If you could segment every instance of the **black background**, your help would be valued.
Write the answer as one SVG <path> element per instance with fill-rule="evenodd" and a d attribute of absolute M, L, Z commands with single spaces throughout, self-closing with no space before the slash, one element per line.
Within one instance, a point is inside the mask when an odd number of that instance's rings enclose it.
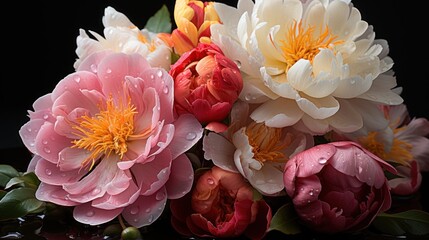
<path fill-rule="evenodd" d="M 28 121 L 27 110 L 32 109 L 33 102 L 39 97 L 52 91 L 58 81 L 73 71 L 73 64 L 75 60 L 76 38 L 79 33 L 79 29 L 91 30 L 103 34 L 102 18 L 105 7 L 110 6 L 123 13 L 139 28 L 143 28 L 147 20 L 151 16 L 165 3 L 173 14 L 174 0 L 153 1 L 133 0 L 92 0 L 88 1 L 78 0 L 68 1 L 34 2 L 30 5 L 17 3 L 4 9 L 2 24 L 2 64 L 0 92 L 1 111 L 0 126 L 2 130 L 0 148 L 14 148 L 23 146 L 18 134 L 19 127 Z M 373 25 L 378 39 L 386 39 L 390 47 L 390 55 L 394 62 L 393 68 L 396 74 L 398 85 L 403 87 L 403 97 L 412 117 L 429 117 L 428 77 L 427 72 L 429 62 L 427 57 L 428 45 L 425 37 L 428 21 L 420 21 L 424 16 L 420 14 L 422 7 L 418 5 L 408 5 L 399 0 L 379 0 L 375 1 L 361 0 L 354 0 L 354 5 L 361 11 L 362 19 Z M 219 1 L 235 6 L 238 0 L 224 0 Z"/>

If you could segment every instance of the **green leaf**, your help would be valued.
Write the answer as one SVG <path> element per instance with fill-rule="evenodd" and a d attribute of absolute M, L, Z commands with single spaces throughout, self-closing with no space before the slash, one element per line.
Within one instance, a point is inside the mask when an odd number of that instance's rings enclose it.
<path fill-rule="evenodd" d="M 281 232 L 285 234 L 296 234 L 301 232 L 301 228 L 298 222 L 298 217 L 295 212 L 292 204 L 291 203 L 287 203 L 278 209 L 274 215 L 271 221 L 268 231 L 276 230 Z"/>
<path fill-rule="evenodd" d="M 6 183 L 5 189 L 11 188 L 10 187 L 18 185 L 22 187 L 26 187 L 36 189 L 40 183 L 40 182 L 36 175 L 32 172 L 28 172 L 21 176 L 15 177 L 11 179 L 10 180 L 7 184 Z"/>
<path fill-rule="evenodd" d="M 0 201 L 0 221 L 22 217 L 30 213 L 35 213 L 42 212 L 44 209 L 45 203 L 36 199 L 35 196 L 35 189 L 22 187 L 23 188 L 19 188 L 13 189 L 8 192 L 4 196 Z"/>
<path fill-rule="evenodd" d="M 11 178 L 16 177 L 20 175 L 18 171 L 10 165 L 0 164 L 0 186 L 4 188 Z"/>
<path fill-rule="evenodd" d="M 402 212 L 393 214 L 383 213 L 379 214 L 372 223 L 372 226 L 378 230 L 384 233 L 392 235 L 401 235 L 405 234 L 422 235 L 429 234 L 429 213 L 419 210 L 409 210 Z"/>
<path fill-rule="evenodd" d="M 166 5 L 163 5 L 153 16 L 149 18 L 144 28 L 145 28 L 150 31 L 156 33 L 170 33 L 171 31 L 172 25 L 169 11 Z"/>

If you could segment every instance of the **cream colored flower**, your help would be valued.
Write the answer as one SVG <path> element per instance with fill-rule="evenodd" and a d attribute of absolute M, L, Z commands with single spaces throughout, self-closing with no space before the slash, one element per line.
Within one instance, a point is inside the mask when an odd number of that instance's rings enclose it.
<path fill-rule="evenodd" d="M 239 98 L 248 102 L 264 102 L 261 106 L 252 113 L 251 117 L 257 122 L 262 122 L 271 127 L 293 126 L 298 129 L 317 135 L 333 130 L 340 132 L 353 132 L 384 117 L 380 114 L 373 116 L 367 113 L 369 109 L 374 109 L 379 104 L 396 105 L 402 103 L 402 98 L 392 90 L 396 85 L 396 80 L 391 70 L 394 61 L 388 56 L 388 41 L 375 39 L 375 34 L 372 27 L 362 20 L 359 10 L 353 7 L 351 1 L 333 0 L 277 0 L 263 1 L 239 0 L 237 8 L 218 3 L 215 7 L 223 24 L 212 25 L 212 40 L 231 58 L 241 65 L 244 84 L 244 90 Z"/>
<path fill-rule="evenodd" d="M 76 53 L 78 57 L 74 65 L 75 69 L 77 69 L 82 61 L 88 56 L 95 52 L 106 50 L 125 53 L 129 54 L 134 53 L 138 53 L 146 58 L 152 67 L 162 67 L 168 71 L 171 63 L 171 49 L 161 38 L 157 33 L 150 32 L 146 29 L 141 30 L 130 21 L 126 15 L 117 11 L 113 8 L 109 6 L 105 10 L 102 20 L 104 27 L 104 37 L 93 31 L 88 31 L 96 38 L 94 39 L 89 37 L 85 30 L 80 29 L 80 35 L 76 38 L 77 46 Z"/>

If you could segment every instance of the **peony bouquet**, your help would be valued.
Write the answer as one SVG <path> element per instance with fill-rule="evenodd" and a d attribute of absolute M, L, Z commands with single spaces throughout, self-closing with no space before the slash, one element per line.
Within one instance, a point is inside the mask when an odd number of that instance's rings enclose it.
<path fill-rule="evenodd" d="M 2 164 L 4 194 L 0 195 L 0 208 L 5 209 L 23 197 L 22 189 L 27 189 L 26 200 L 33 200 L 17 211 L 7 211 L 1 221 L 33 214 L 48 215 L 49 209 L 63 207 L 70 210 L 74 222 L 88 226 L 120 226 L 117 230 L 104 235 L 119 235 L 124 239 L 140 239 L 158 222 L 166 223 L 179 237 L 268 239 L 278 233 L 280 237 L 312 234 L 387 234 L 395 236 L 429 235 L 429 213 L 417 208 L 398 210 L 394 202 L 414 197 L 420 189 L 423 171 L 429 171 L 429 121 L 424 118 L 413 118 L 409 115 L 394 74 L 387 41 L 377 38 L 372 26 L 366 22 L 350 0 L 239 0 L 236 7 L 222 3 L 191 0 L 176 0 L 171 21 L 169 9 L 165 5 L 150 18 L 144 27 L 135 26 L 125 14 L 107 5 L 102 20 L 104 31 L 100 33 L 81 29 L 77 38 L 75 70 L 59 81 L 52 91 L 38 98 L 19 132 L 24 145 L 33 154 L 26 173 L 19 173 Z"/>

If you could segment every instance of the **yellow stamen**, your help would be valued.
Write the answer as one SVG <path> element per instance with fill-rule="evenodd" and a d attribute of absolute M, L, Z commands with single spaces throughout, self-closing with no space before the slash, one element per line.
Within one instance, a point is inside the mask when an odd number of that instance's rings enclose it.
<path fill-rule="evenodd" d="M 127 145 L 128 141 L 132 139 L 146 137 L 150 131 L 145 131 L 139 135 L 134 134 L 134 116 L 137 112 L 135 107 L 132 105 L 130 99 L 126 105 L 120 103 L 116 106 L 111 96 L 106 102 L 105 107 L 100 107 L 100 112 L 93 117 L 87 116 L 83 116 L 78 119 L 79 124 L 71 127 L 76 130 L 75 135 L 79 137 L 80 139 L 72 141 L 73 145 L 72 148 L 79 148 L 87 150 L 91 152 L 91 155 L 80 164 L 84 167 L 91 163 L 89 170 L 91 170 L 97 160 L 103 155 L 107 155 L 108 156 L 113 153 L 117 155 L 122 160 L 128 149 Z"/>
<path fill-rule="evenodd" d="M 413 158 L 411 151 L 412 149 L 412 145 L 404 141 L 394 138 L 390 151 L 386 152 L 384 144 L 378 141 L 377 138 L 378 132 L 370 132 L 366 137 L 358 138 L 361 145 L 371 152 L 379 157 L 384 160 L 389 161 L 395 162 L 399 164 L 408 166 L 410 162 Z M 402 130 L 402 128 L 394 129 L 394 134 Z"/>
<path fill-rule="evenodd" d="M 298 60 L 303 59 L 310 60 L 308 61 L 312 62 L 315 56 L 319 53 L 321 48 L 327 49 L 332 49 L 336 45 L 343 43 L 341 40 L 333 41 L 338 37 L 331 34 L 327 26 L 324 31 L 319 35 L 315 36 L 314 31 L 314 27 L 309 26 L 306 30 L 302 25 L 301 22 L 298 25 L 295 21 L 287 31 L 286 39 L 281 41 L 282 45 L 281 47 L 287 66 L 286 71 L 295 64 Z"/>
<path fill-rule="evenodd" d="M 276 162 L 285 162 L 288 160 L 282 151 L 286 146 L 290 144 L 292 137 L 289 135 L 287 135 L 287 141 L 282 143 L 280 142 L 282 135 L 282 129 L 278 128 L 267 127 L 265 124 L 261 123 L 251 122 L 246 129 L 246 135 L 248 136 L 249 142 L 253 149 L 252 150 L 254 154 L 254 158 L 263 164 L 267 161 Z"/>

